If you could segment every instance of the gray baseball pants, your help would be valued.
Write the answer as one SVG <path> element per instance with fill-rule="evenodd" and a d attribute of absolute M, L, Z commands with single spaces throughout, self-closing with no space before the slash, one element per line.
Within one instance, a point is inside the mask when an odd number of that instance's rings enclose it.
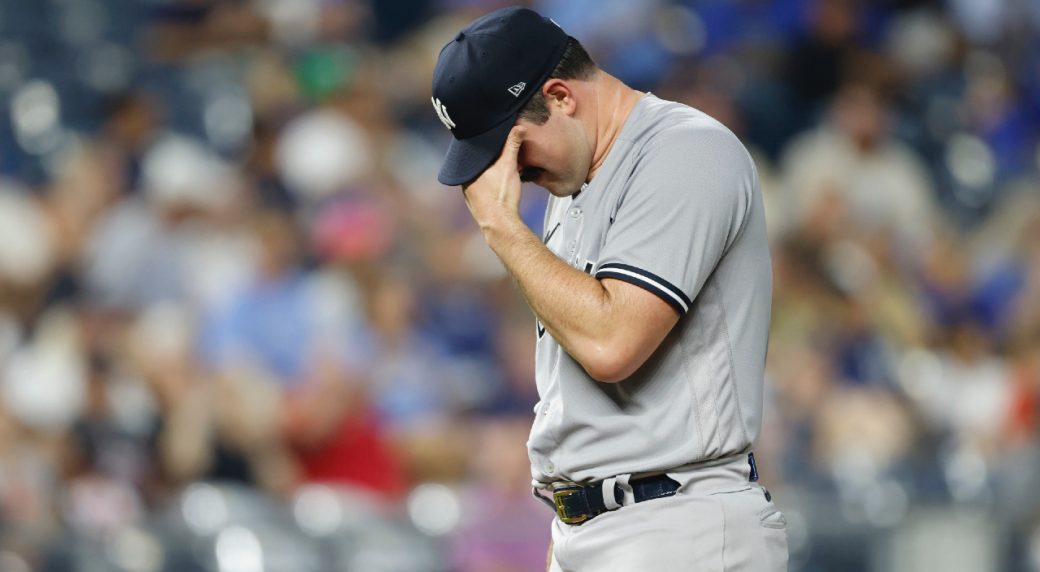
<path fill-rule="evenodd" d="M 558 518 L 553 520 L 550 572 L 786 572 L 788 550 L 785 517 L 767 496 L 764 488 L 748 481 L 749 470 L 745 456 L 711 467 L 700 466 L 667 473 L 681 484 L 675 496 L 624 505 L 619 509 L 602 514 L 580 525 L 563 524 Z"/>

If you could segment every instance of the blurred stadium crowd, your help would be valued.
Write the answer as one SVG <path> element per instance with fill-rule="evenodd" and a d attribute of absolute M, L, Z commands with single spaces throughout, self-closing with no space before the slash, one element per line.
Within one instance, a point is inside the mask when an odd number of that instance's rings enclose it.
<path fill-rule="evenodd" d="M 471 0 L 0 0 L 0 407 L 0 571 L 528 571 L 542 569 L 551 513 L 530 497 L 525 441 L 533 404 L 534 322 L 470 219 L 458 192 L 437 185 L 435 175 L 449 136 L 429 107 L 429 82 L 438 49 L 460 25 L 503 2 Z M 768 206 L 775 279 L 765 425 L 757 452 L 764 480 L 788 515 L 792 571 L 943 570 L 1040 571 L 1040 10 L 1036 0 L 547 0 L 530 3 L 582 41 L 602 67 L 638 88 L 691 104 L 721 119 L 756 154 Z M 525 218 L 539 231 L 545 193 L 531 187 L 524 202 Z"/>

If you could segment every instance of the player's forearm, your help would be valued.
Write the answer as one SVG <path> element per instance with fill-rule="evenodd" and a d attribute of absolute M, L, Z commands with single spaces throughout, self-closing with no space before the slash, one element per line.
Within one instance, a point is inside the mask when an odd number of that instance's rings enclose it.
<path fill-rule="evenodd" d="M 626 346 L 633 338 L 618 334 L 625 332 L 623 325 L 617 323 L 610 293 L 599 280 L 570 266 L 553 254 L 519 218 L 510 217 L 492 225 L 482 225 L 486 240 L 516 281 L 522 294 L 545 329 L 592 377 L 601 381 L 617 381 L 629 375 L 641 363 L 633 363 L 638 352 Z"/>
<path fill-rule="evenodd" d="M 640 330 L 625 314 L 617 293 L 595 279 L 561 261 L 527 228 L 518 215 L 521 187 L 518 156 L 526 131 L 521 125 L 512 127 L 499 158 L 475 180 L 462 186 L 467 205 L 489 244 L 515 279 L 533 311 L 554 339 L 595 379 L 602 381 L 618 381 L 627 377 L 650 356 L 667 331 L 667 327 Z"/>

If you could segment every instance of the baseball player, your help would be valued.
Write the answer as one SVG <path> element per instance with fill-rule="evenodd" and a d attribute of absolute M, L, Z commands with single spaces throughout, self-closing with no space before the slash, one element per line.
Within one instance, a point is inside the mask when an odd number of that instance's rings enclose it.
<path fill-rule="evenodd" d="M 739 140 L 721 124 L 696 109 L 636 91 L 596 67 L 580 44 L 551 21 L 528 9 L 515 7 L 495 11 L 467 25 L 441 50 L 433 79 L 432 99 L 437 115 L 454 136 L 438 177 L 444 185 L 461 185 L 466 202 L 488 243 L 514 278 L 537 318 L 537 386 L 540 397 L 528 444 L 535 493 L 555 509 L 548 568 L 552 571 L 774 571 L 787 569 L 786 522 L 758 481 L 751 448 L 761 426 L 763 375 L 771 301 L 771 274 L 761 195 L 755 166 Z M 517 214 L 522 181 L 532 181 L 550 192 L 543 237 L 535 236 Z"/>

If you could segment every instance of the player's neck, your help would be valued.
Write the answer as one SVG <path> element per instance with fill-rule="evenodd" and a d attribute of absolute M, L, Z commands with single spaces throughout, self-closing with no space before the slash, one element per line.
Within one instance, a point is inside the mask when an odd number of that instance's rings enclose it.
<path fill-rule="evenodd" d="M 595 144 L 592 161 L 587 180 L 591 181 L 595 174 L 605 161 L 614 143 L 624 126 L 626 120 L 638 101 L 644 94 L 627 86 L 621 81 L 603 71 L 598 71 L 594 80 L 595 84 L 596 103 Z"/>

